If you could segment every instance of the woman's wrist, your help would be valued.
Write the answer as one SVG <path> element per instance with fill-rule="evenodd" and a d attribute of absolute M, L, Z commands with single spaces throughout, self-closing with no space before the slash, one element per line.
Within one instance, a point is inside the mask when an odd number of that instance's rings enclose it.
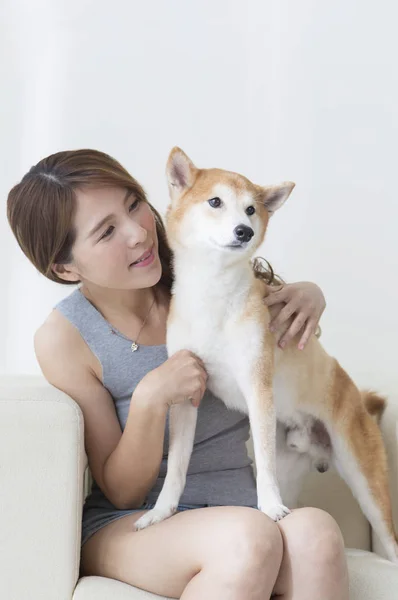
<path fill-rule="evenodd" d="M 151 392 L 142 390 L 135 390 L 132 395 L 132 405 L 140 410 L 146 411 L 164 416 L 166 416 L 169 407 L 165 398 L 164 400 L 162 395 L 155 391 Z"/>

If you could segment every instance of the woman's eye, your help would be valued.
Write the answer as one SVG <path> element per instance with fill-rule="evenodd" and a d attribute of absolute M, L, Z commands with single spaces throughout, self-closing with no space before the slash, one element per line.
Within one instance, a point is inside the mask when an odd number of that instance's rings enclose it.
<path fill-rule="evenodd" d="M 138 199 L 136 200 L 130 205 L 129 210 L 130 211 L 131 211 L 138 207 L 138 206 L 140 202 L 140 200 Z"/>
<path fill-rule="evenodd" d="M 214 208 L 219 208 L 222 204 L 222 202 L 220 198 L 216 197 L 209 200 L 208 201 L 209 205 Z"/>
<path fill-rule="evenodd" d="M 101 240 L 110 236 L 114 229 L 114 226 L 109 226 L 107 230 L 105 232 L 101 237 L 100 240 Z"/>
<path fill-rule="evenodd" d="M 251 206 L 247 207 L 246 211 L 245 211 L 247 215 L 251 216 L 252 215 L 255 213 L 255 208 L 254 206 Z"/>

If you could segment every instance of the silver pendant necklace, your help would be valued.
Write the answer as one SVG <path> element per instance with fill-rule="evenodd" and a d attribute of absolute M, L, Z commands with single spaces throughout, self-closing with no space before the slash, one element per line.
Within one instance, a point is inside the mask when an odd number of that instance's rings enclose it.
<path fill-rule="evenodd" d="M 141 333 L 145 325 L 156 299 L 156 296 L 154 292 L 154 298 L 142 325 L 135 340 L 131 340 L 116 330 L 112 328 L 111 329 L 111 333 L 117 335 L 122 338 L 132 342 L 131 345 L 131 350 L 132 352 L 136 352 L 139 348 L 138 341 Z"/>

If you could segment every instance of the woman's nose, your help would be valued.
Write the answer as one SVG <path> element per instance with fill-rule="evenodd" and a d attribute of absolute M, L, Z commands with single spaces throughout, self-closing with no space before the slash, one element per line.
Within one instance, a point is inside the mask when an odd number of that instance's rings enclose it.
<path fill-rule="evenodd" d="M 148 234 L 147 230 L 138 224 L 133 222 L 130 222 L 126 229 L 127 241 L 129 247 L 135 247 L 136 245 L 144 243 L 146 241 Z"/>

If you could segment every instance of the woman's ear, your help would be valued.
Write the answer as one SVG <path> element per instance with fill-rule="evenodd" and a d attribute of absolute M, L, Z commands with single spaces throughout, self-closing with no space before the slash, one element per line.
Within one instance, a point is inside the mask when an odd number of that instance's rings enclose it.
<path fill-rule="evenodd" d="M 70 263 L 64 264 L 58 264 L 54 263 L 51 267 L 51 270 L 57 277 L 66 281 L 74 282 L 78 283 L 81 279 L 80 275 L 76 272 Z"/>

